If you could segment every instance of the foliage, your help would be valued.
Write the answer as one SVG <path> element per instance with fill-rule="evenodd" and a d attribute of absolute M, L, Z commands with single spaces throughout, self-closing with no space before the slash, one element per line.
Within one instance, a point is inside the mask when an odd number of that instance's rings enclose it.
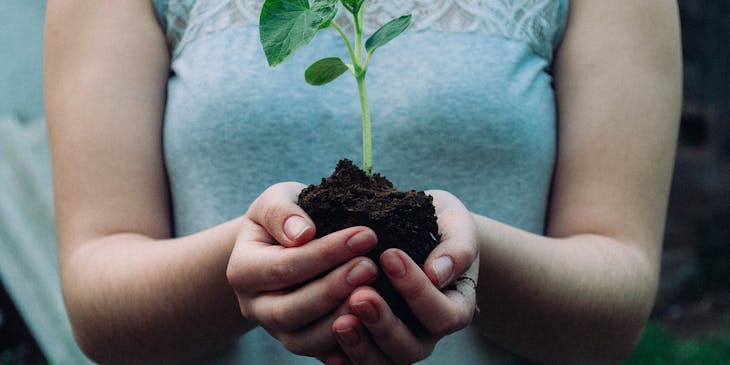
<path fill-rule="evenodd" d="M 266 0 L 261 12 L 259 29 L 261 42 L 269 65 L 273 67 L 285 61 L 288 57 L 311 41 L 319 30 L 332 27 L 341 35 L 350 56 L 351 63 L 347 64 L 337 57 L 329 57 L 318 60 L 305 70 L 305 80 L 312 85 L 318 86 L 331 82 L 348 70 L 356 78 L 362 113 L 363 153 L 363 169 L 369 176 L 372 172 L 372 149 L 370 117 L 365 81 L 365 77 L 370 60 L 375 50 L 391 41 L 405 30 L 410 25 L 411 15 L 405 15 L 388 22 L 370 36 L 363 45 L 362 22 L 364 0 L 339 0 L 352 17 L 354 29 L 354 42 L 346 35 L 342 27 L 334 21 L 338 10 L 338 0 L 313 0 L 312 4 L 307 0 Z"/>
<path fill-rule="evenodd" d="M 730 330 L 711 334 L 701 339 L 685 339 L 677 338 L 666 329 L 656 322 L 650 322 L 645 331 L 634 353 L 625 361 L 624 365 L 700 365 L 708 364 L 719 365 L 730 365 Z"/>

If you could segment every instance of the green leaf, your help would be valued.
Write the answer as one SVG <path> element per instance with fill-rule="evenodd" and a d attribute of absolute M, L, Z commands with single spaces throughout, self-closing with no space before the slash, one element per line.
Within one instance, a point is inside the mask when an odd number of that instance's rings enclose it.
<path fill-rule="evenodd" d="M 306 45 L 312 40 L 318 30 L 328 27 L 331 22 L 337 14 L 337 0 L 314 0 L 312 7 L 310 8 L 309 0 L 266 0 L 261 11 L 259 29 L 261 42 L 269 65 L 273 67 L 281 63 L 297 50 Z"/>
<path fill-rule="evenodd" d="M 330 57 L 328 58 L 320 59 L 307 68 L 305 72 L 305 79 L 307 83 L 317 86 L 326 84 L 336 79 L 348 69 L 341 59 L 336 57 Z"/>
<path fill-rule="evenodd" d="M 367 52 L 371 54 L 376 49 L 384 45 L 396 37 L 406 29 L 410 25 L 411 15 L 404 15 L 385 24 L 373 34 L 369 38 L 366 42 L 365 45 Z"/>
<path fill-rule="evenodd" d="M 364 0 L 341 0 L 342 3 L 345 8 L 354 15 L 356 15 L 359 11 L 361 7 L 364 2 Z"/>

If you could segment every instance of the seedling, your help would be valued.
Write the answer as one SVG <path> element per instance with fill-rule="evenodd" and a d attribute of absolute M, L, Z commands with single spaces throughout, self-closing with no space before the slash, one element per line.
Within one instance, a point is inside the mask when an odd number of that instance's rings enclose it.
<path fill-rule="evenodd" d="M 377 30 L 363 43 L 363 12 L 365 0 L 316 0 L 310 5 L 309 0 L 266 0 L 262 9 L 259 26 L 261 43 L 269 65 L 273 67 L 283 62 L 296 51 L 309 43 L 318 31 L 331 27 L 335 29 L 343 39 L 352 63 L 346 63 L 337 57 L 329 57 L 320 59 L 307 68 L 304 74 L 306 82 L 316 86 L 323 85 L 332 81 L 349 70 L 356 80 L 361 109 L 362 127 L 363 170 L 370 177 L 372 173 L 372 142 L 370 112 L 365 81 L 369 63 L 375 50 L 395 38 L 410 25 L 411 15 L 405 15 L 390 21 Z M 352 42 L 342 27 L 334 21 L 339 9 L 338 2 L 352 15 L 354 43 Z"/>

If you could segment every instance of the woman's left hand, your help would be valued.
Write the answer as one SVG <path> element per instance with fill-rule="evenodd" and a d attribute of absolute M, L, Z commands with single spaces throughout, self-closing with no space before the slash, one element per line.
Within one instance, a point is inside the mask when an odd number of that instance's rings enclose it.
<path fill-rule="evenodd" d="M 389 249 L 380 256 L 380 264 L 385 274 L 409 305 L 425 330 L 422 334 L 413 334 L 406 325 L 396 317 L 382 297 L 371 287 L 358 288 L 349 298 L 350 314 L 342 315 L 333 323 L 332 328 L 344 354 L 333 355 L 327 360 L 328 364 L 350 363 L 355 364 L 408 364 L 424 359 L 430 355 L 437 341 L 447 335 L 464 328 L 471 322 L 476 309 L 476 282 L 478 278 L 479 256 L 474 223 L 470 213 L 459 200 L 448 192 L 433 190 L 426 193 L 433 196 L 439 228 L 442 237 L 440 243 L 429 256 L 422 269 L 401 250 Z"/>

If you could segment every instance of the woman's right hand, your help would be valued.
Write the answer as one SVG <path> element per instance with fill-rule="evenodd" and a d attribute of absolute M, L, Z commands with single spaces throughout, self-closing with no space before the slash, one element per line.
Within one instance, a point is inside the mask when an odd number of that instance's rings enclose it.
<path fill-rule="evenodd" d="M 293 353 L 321 358 L 340 350 L 331 330 L 332 325 L 336 318 L 349 312 L 347 299 L 356 288 L 368 284 L 374 280 L 377 274 L 377 267 L 373 261 L 362 256 L 376 245 L 377 237 L 371 229 L 364 227 L 351 227 L 315 240 L 315 225 L 307 215 L 296 203 L 297 197 L 305 185 L 291 182 L 272 185 L 254 201 L 245 216 L 227 267 L 227 277 L 236 294 L 242 315 L 251 322 L 261 326 Z"/>

